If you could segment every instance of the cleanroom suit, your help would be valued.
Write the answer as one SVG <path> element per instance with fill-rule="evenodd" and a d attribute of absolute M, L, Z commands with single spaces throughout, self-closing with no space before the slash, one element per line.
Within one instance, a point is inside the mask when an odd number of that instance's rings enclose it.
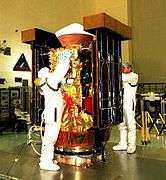
<path fill-rule="evenodd" d="M 122 73 L 123 92 L 123 122 L 119 124 L 120 136 L 120 140 L 119 144 L 113 147 L 113 150 L 117 151 L 122 150 L 127 150 L 127 153 L 134 153 L 136 150 L 136 125 L 135 114 L 136 96 L 137 85 L 138 79 L 138 75 L 132 71 L 128 73 Z"/>
<path fill-rule="evenodd" d="M 58 165 L 53 163 L 54 153 L 54 145 L 56 142 L 60 130 L 62 113 L 63 113 L 64 105 L 63 98 L 61 90 L 58 86 L 58 85 L 64 78 L 69 68 L 70 57 L 71 53 L 66 51 L 64 55 L 63 52 L 59 55 L 60 57 L 59 61 L 56 68 L 54 72 L 50 72 L 48 68 L 46 67 L 42 68 L 38 73 L 38 78 L 42 78 L 41 79 L 40 87 L 42 91 L 42 95 L 44 95 L 44 97 L 45 103 L 44 101 L 45 108 L 43 114 L 42 112 L 43 119 L 44 117 L 45 127 L 44 136 L 42 142 L 41 155 L 39 164 L 41 169 L 56 171 L 60 169 Z M 65 58 L 61 58 L 61 54 L 63 56 L 65 55 Z"/>

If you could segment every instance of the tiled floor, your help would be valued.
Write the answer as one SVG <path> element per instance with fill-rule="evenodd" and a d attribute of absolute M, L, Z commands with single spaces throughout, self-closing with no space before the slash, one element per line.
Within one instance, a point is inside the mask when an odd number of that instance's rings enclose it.
<path fill-rule="evenodd" d="M 124 152 L 112 152 L 112 146 L 118 141 L 119 135 L 117 128 L 113 127 L 111 134 L 110 140 L 106 145 L 105 152 L 106 150 L 106 162 L 98 162 L 89 167 L 78 167 L 62 164 L 58 164 L 61 166 L 61 170 L 57 172 L 52 172 L 40 170 L 38 166 L 39 158 L 34 152 L 31 147 L 32 146 L 27 145 L 27 135 L 25 132 L 19 133 L 13 133 L 7 132 L 0 136 L 0 179 L 11 179 L 16 180 L 20 179 L 27 180 L 166 180 L 166 136 L 164 135 L 156 138 L 155 134 L 151 136 L 151 142 L 147 145 L 141 145 L 141 138 L 139 129 L 137 135 L 137 150 L 135 154 L 129 155 Z"/>

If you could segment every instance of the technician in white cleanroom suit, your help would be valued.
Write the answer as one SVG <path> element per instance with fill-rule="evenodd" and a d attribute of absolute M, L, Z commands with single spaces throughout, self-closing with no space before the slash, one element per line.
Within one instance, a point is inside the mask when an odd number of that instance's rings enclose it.
<path fill-rule="evenodd" d="M 63 97 L 61 91 L 61 90 L 58 86 L 58 85 L 63 79 L 67 72 L 69 68 L 69 64 L 70 60 L 71 52 L 70 52 L 66 50 L 65 52 L 60 51 L 58 62 L 55 71 L 51 72 L 50 71 L 47 67 L 42 68 L 38 73 L 38 79 L 40 79 L 40 83 L 39 86 L 41 90 L 42 95 L 44 95 L 45 103 L 45 108 L 43 113 L 42 116 L 44 116 L 45 123 L 45 127 L 44 136 L 42 141 L 42 145 L 40 161 L 39 166 L 40 164 L 40 169 L 55 171 L 59 170 L 60 168 L 58 165 L 53 163 L 54 153 L 54 144 L 55 144 L 58 137 L 59 132 L 61 124 L 61 118 L 63 111 L 64 106 Z"/>
<path fill-rule="evenodd" d="M 132 71 L 131 65 L 128 63 L 122 65 L 122 80 L 124 93 L 123 94 L 123 122 L 119 124 L 120 136 L 120 140 L 119 144 L 113 147 L 114 152 L 115 151 L 126 150 L 128 151 L 126 152 L 130 154 L 135 152 L 136 150 L 136 124 L 135 115 L 136 95 L 137 85 L 138 79 L 138 75 Z"/>

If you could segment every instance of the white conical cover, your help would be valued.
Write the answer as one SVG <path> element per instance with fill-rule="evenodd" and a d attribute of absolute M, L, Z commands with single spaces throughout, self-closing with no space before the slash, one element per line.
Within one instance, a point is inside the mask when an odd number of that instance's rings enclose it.
<path fill-rule="evenodd" d="M 83 25 L 82 25 L 78 23 L 73 23 L 71 24 L 66 26 L 56 31 L 55 34 L 58 38 L 59 37 L 63 35 L 70 34 L 82 34 L 94 36 L 94 35 L 85 31 L 84 32 L 84 28 Z"/>

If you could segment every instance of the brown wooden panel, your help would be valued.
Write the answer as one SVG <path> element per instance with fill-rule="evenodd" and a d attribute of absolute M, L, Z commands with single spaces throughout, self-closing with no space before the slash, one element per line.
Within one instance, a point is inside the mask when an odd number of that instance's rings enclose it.
<path fill-rule="evenodd" d="M 104 13 L 101 13 L 99 14 L 88 16 L 83 17 L 83 25 L 86 31 L 98 28 L 106 28 L 118 34 L 122 37 L 123 40 L 131 39 L 131 27 L 128 26 L 124 24 L 112 17 Z"/>
<path fill-rule="evenodd" d="M 29 44 L 32 44 L 30 43 L 34 42 L 38 44 L 44 44 L 50 46 L 48 47 L 53 47 L 58 48 L 56 47 L 61 47 L 61 43 L 60 42 L 54 33 L 48 32 L 40 29 L 35 28 L 31 29 L 25 30 L 21 32 L 21 38 L 22 42 Z"/>
<path fill-rule="evenodd" d="M 21 38 L 22 42 L 27 43 L 32 42 L 30 41 L 35 41 L 36 40 L 35 37 L 36 39 L 35 35 L 36 29 L 27 29 L 29 30 L 25 30 L 21 32 Z"/>

